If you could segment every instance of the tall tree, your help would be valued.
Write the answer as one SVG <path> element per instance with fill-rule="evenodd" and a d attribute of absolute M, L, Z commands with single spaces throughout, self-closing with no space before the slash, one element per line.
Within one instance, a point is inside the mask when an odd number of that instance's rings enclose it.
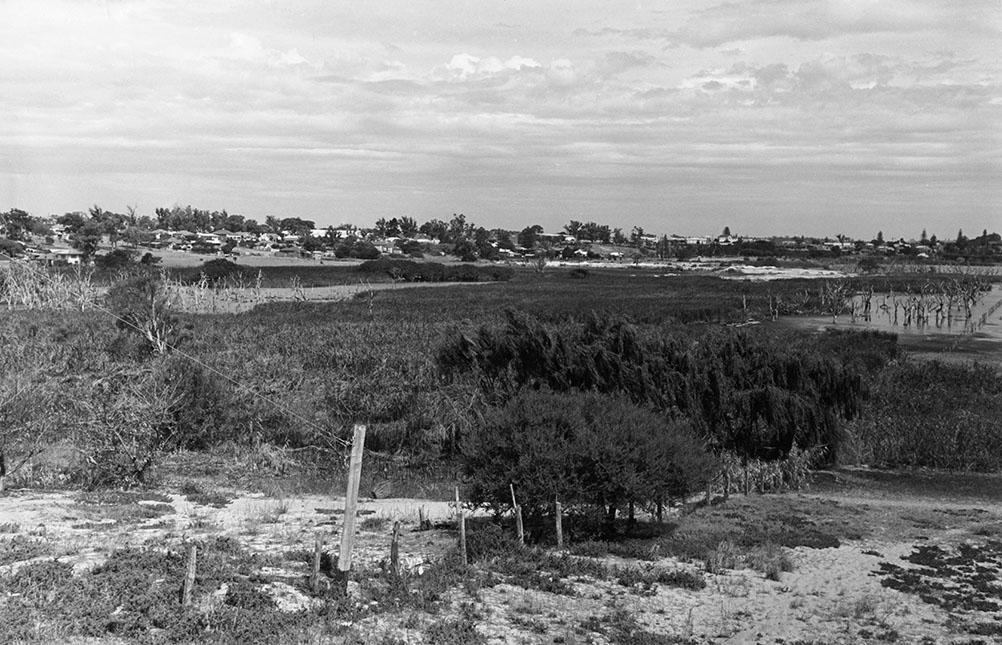
<path fill-rule="evenodd" d="M 6 213 L 0 213 L 0 223 L 6 231 L 6 236 L 12 240 L 22 240 L 26 238 L 27 234 L 31 229 L 33 218 L 26 211 L 14 208 Z"/>
<path fill-rule="evenodd" d="M 568 224 L 563 227 L 565 233 L 578 239 L 581 235 L 582 231 L 582 223 L 575 220 L 571 220 Z"/>
<path fill-rule="evenodd" d="M 459 215 L 454 214 L 448 225 L 448 240 L 444 241 L 455 242 L 460 238 L 469 237 L 472 233 L 472 225 L 468 224 L 464 214 L 460 213 Z"/>
<path fill-rule="evenodd" d="M 407 216 L 403 216 L 399 218 L 399 226 L 400 234 L 405 237 L 411 238 L 416 236 L 419 228 L 417 222 L 414 218 Z"/>
<path fill-rule="evenodd" d="M 631 232 L 631 241 L 635 246 L 640 247 L 642 243 L 642 239 L 645 234 L 644 228 L 639 226 L 634 226 Z"/>
<path fill-rule="evenodd" d="M 496 248 L 492 243 L 491 235 L 489 231 L 483 227 L 477 227 L 474 232 L 473 241 L 478 257 L 482 259 L 490 260 L 494 260 L 498 258 L 498 252 Z"/>
<path fill-rule="evenodd" d="M 537 224 L 524 228 L 518 235 L 517 240 L 519 245 L 527 249 L 534 249 L 538 243 L 538 235 L 544 231 L 543 227 Z"/>
<path fill-rule="evenodd" d="M 422 224 L 419 229 L 420 233 L 440 242 L 445 242 L 448 236 L 448 224 L 442 220 L 436 219 L 432 219 Z"/>

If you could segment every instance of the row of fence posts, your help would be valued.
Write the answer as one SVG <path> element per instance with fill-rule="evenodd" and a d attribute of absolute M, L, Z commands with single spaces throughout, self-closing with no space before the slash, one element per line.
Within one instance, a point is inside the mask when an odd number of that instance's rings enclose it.
<path fill-rule="evenodd" d="M 339 578 L 346 592 L 354 543 L 360 479 L 366 427 L 360 424 L 355 426 L 350 457 L 343 523 L 338 561 Z M 197 558 L 197 547 L 192 543 L 188 548 L 186 569 L 181 597 L 182 606 L 190 606 L 196 576 Z M 309 586 L 314 593 L 320 592 L 321 566 L 324 543 L 322 533 L 318 532 L 315 536 L 309 579 Z M 457 485 L 455 489 L 455 505 L 459 534 L 460 557 L 464 566 L 468 566 L 466 515 Z M 390 549 L 389 571 L 395 576 L 399 575 L 399 555 L 400 521 L 395 521 L 393 527 Z M 525 543 L 522 509 L 516 498 L 514 484 L 509 485 L 519 544 Z M 562 521 L 562 506 L 559 499 L 555 499 L 555 524 L 557 547 L 562 549 L 564 545 Z M 431 529 L 431 523 L 422 506 L 419 510 L 419 530 Z"/>
<path fill-rule="evenodd" d="M 351 563 L 354 541 L 362 460 L 366 430 L 366 425 L 356 424 L 354 428 L 349 466 L 344 515 L 338 563 L 339 576 L 346 592 Z M 192 543 L 188 548 L 188 555 L 185 576 L 181 594 L 181 606 L 190 606 L 196 576 L 197 558 L 197 547 Z M 309 581 L 310 587 L 315 594 L 320 588 L 320 572 L 323 549 L 323 535 L 318 532 L 315 538 Z M 399 567 L 399 521 L 394 526 L 391 548 L 391 569 L 398 573 Z"/>
<path fill-rule="evenodd" d="M 467 535 L 466 526 L 466 515 L 462 505 L 458 485 L 455 489 L 455 505 L 459 535 L 459 548 L 461 560 L 464 567 L 468 565 Z M 524 545 L 525 541 L 521 506 L 517 502 L 513 484 L 510 484 L 513 512 L 516 524 L 516 532 L 519 543 Z M 557 547 L 562 550 L 564 543 L 562 525 L 562 506 L 559 500 L 555 500 L 555 524 Z M 423 525 L 424 520 L 420 519 L 423 514 L 423 510 L 419 510 L 419 521 Z"/>

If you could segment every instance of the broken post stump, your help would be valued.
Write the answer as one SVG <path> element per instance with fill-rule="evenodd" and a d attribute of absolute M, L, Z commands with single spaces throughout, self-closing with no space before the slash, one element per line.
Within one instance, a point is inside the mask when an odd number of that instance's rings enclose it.
<path fill-rule="evenodd" d="M 310 588 L 314 594 L 319 593 L 320 581 L 320 570 L 322 555 L 323 541 L 322 534 L 318 532 L 315 537 L 314 549 L 311 569 L 310 584 Z"/>
<path fill-rule="evenodd" d="M 190 605 L 195 579 L 196 573 L 197 551 L 196 546 L 193 544 L 189 546 L 186 570 L 182 592 L 181 605 L 186 607 Z"/>
<path fill-rule="evenodd" d="M 400 525 L 400 521 L 395 521 L 393 527 L 390 549 L 390 569 L 391 575 L 395 578 L 399 578 L 399 547 Z"/>

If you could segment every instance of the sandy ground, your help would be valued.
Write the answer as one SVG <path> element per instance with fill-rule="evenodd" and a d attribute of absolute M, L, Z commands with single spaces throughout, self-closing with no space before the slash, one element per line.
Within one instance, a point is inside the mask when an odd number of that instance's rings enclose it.
<path fill-rule="evenodd" d="M 822 490 L 808 493 L 809 497 L 833 501 L 880 524 L 865 539 L 844 541 L 839 547 L 786 549 L 794 567 L 774 581 L 753 570 L 728 570 L 706 575 L 707 588 L 697 591 L 660 586 L 651 594 L 639 593 L 609 580 L 574 579 L 575 597 L 502 584 L 481 589 L 477 606 L 483 616 L 477 627 L 493 643 L 606 642 L 599 633 L 583 637 L 575 627 L 590 618 L 626 608 L 651 633 L 672 635 L 699 643 L 848 643 L 867 642 L 940 643 L 967 642 L 954 614 L 915 595 L 886 587 L 878 571 L 882 562 L 913 567 L 903 559 L 919 545 L 954 545 L 999 538 L 1002 511 L 995 497 L 923 495 Z M 58 556 L 82 571 L 102 561 L 113 548 L 153 542 L 168 546 L 203 537 L 229 535 L 253 551 L 272 554 L 310 548 L 318 531 L 329 545 L 337 545 L 343 514 L 343 499 L 320 495 L 269 497 L 259 494 L 241 494 L 221 508 L 191 502 L 180 494 L 169 494 L 170 513 L 142 521 L 120 521 L 77 493 L 19 490 L 0 498 L 0 522 L 16 533 L 43 537 L 58 545 Z M 390 526 L 398 520 L 402 525 L 401 555 L 404 566 L 417 574 L 452 546 L 455 534 L 446 530 L 416 531 L 420 508 L 435 522 L 451 522 L 454 508 L 447 502 L 415 499 L 362 500 L 353 568 L 364 571 L 377 570 L 388 551 Z M 296 610 L 311 601 L 288 585 L 277 585 L 271 590 L 278 604 Z M 702 570 L 702 563 L 665 558 L 649 564 L 660 568 Z M 1002 621 L 1002 612 L 965 614 L 966 624 L 994 624 Z M 288 562 L 286 575 L 305 575 L 305 564 Z M 525 628 L 526 616 L 545 625 L 545 634 Z M 18 569 L 30 560 L 0 566 L 0 574 Z"/>

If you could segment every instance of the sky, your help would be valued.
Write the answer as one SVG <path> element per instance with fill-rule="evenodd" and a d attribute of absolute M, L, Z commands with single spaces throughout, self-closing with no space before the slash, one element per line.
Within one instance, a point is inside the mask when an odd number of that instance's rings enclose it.
<path fill-rule="evenodd" d="M 324 0 L 0 0 L 0 210 L 17 207 L 42 216 L 91 207 L 151 214 L 157 206 L 188 205 L 253 217 L 303 217 L 324 226 L 348 222 L 367 227 L 380 217 L 448 218 L 459 212 L 478 225 L 516 229 L 538 223 L 553 232 L 572 219 L 655 233 L 761 235 L 783 234 L 917 237 L 923 229 L 943 237 L 1002 229 L 1002 96 L 1000 85 L 1002 5 L 998 0 L 766 0 L 639 2 L 608 0 L 386 0 L 375 2 Z"/>

